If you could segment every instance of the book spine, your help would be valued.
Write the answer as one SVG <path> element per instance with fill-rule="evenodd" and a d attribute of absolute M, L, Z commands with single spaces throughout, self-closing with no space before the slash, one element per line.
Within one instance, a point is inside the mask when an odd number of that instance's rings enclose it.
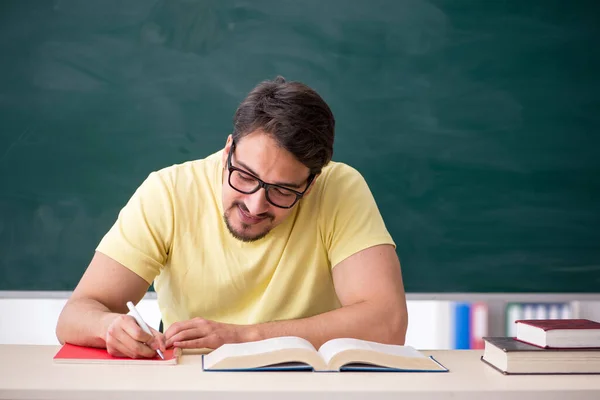
<path fill-rule="evenodd" d="M 516 326 L 515 321 L 523 318 L 523 313 L 522 308 L 520 303 L 513 303 L 508 304 L 505 311 L 506 318 L 506 322 L 505 331 L 507 337 L 516 337 Z"/>
<path fill-rule="evenodd" d="M 454 306 L 454 328 L 455 333 L 454 338 L 454 349 L 470 349 L 470 339 L 471 335 L 470 332 L 471 328 L 470 315 L 470 303 L 458 302 Z"/>
<path fill-rule="evenodd" d="M 485 348 L 483 337 L 488 336 L 488 308 L 486 303 L 482 302 L 476 302 L 471 305 L 470 322 L 470 349 L 483 349 Z"/>

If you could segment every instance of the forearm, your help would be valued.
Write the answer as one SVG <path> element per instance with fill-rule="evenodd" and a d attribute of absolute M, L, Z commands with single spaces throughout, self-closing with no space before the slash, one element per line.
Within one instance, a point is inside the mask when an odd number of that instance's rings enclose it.
<path fill-rule="evenodd" d="M 302 319 L 272 322 L 250 326 L 250 337 L 256 339 L 263 339 L 282 336 L 298 336 L 307 339 L 317 348 L 330 339 L 342 337 L 349 337 L 391 344 L 404 344 L 407 325 L 407 316 L 406 307 L 401 304 L 395 305 L 365 301 L 314 316 Z"/>
<path fill-rule="evenodd" d="M 119 314 L 111 312 L 106 306 L 95 300 L 82 298 L 71 301 L 65 306 L 59 317 L 56 329 L 56 334 L 60 343 L 68 342 L 73 344 L 96 347 L 106 347 L 105 339 L 107 330 L 109 325 Z"/>

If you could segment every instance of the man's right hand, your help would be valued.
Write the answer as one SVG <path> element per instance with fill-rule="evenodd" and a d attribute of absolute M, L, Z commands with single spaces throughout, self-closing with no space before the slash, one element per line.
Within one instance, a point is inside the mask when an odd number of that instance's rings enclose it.
<path fill-rule="evenodd" d="M 165 351 L 166 342 L 162 334 L 150 328 L 154 336 L 145 333 L 128 312 L 127 301 L 137 304 L 144 297 L 150 285 L 147 281 L 115 260 L 97 251 L 83 276 L 62 310 L 57 322 L 56 335 L 61 344 L 68 343 L 99 348 L 107 348 L 109 355 L 134 358 L 150 358 L 156 356 L 156 348 Z"/>
<path fill-rule="evenodd" d="M 105 339 L 107 351 L 113 356 L 135 358 L 152 358 L 157 355 L 156 350 L 159 349 L 164 353 L 166 349 L 164 335 L 152 328 L 150 328 L 154 336 L 152 336 L 144 332 L 132 316 L 123 314 L 108 314 L 112 320 L 107 327 Z"/>

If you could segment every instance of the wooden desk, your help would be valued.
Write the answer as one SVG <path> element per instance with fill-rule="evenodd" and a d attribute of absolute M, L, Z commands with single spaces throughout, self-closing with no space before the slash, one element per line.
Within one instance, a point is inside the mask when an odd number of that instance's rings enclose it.
<path fill-rule="evenodd" d="M 596 399 L 600 399 L 600 375 L 556 376 L 504 376 L 480 361 L 481 352 L 476 350 L 456 351 L 425 351 L 450 369 L 450 373 L 331 373 L 287 372 L 211 373 L 202 371 L 199 355 L 184 354 L 178 366 L 72 365 L 53 364 L 52 357 L 59 347 L 54 346 L 0 345 L 0 399 L 128 399 L 159 400 L 198 399 L 291 400 L 307 398 L 311 400 L 330 399 L 471 399 L 491 400 L 496 399 Z"/>

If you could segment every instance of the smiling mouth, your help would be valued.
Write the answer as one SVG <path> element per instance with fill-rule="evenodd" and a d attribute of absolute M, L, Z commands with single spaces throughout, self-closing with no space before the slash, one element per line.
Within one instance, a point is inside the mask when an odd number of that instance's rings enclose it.
<path fill-rule="evenodd" d="M 244 211 L 240 205 L 237 206 L 240 217 L 243 223 L 250 224 L 256 224 L 266 219 L 267 218 L 266 216 L 260 217 L 253 216 L 250 214 Z"/>

